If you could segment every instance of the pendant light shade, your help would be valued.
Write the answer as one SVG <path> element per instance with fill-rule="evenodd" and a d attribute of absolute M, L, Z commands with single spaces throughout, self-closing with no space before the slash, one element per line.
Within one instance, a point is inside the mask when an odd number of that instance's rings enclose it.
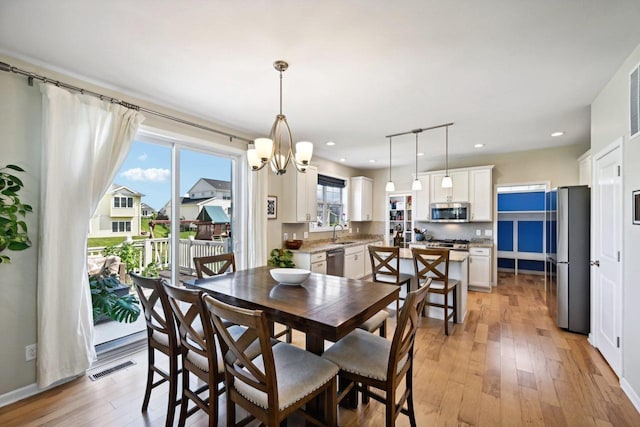
<path fill-rule="evenodd" d="M 392 140 L 390 136 L 389 138 L 389 180 L 386 185 L 385 187 L 385 191 L 387 192 L 391 192 L 395 191 L 395 186 L 392 180 L 391 173 L 392 164 L 391 161 L 391 142 Z"/>
<path fill-rule="evenodd" d="M 446 152 L 445 156 L 446 164 L 446 170 L 445 175 L 442 180 L 441 185 L 442 188 L 452 188 L 453 186 L 452 178 L 449 176 L 448 171 L 448 126 L 445 127 L 446 135 Z"/>
<path fill-rule="evenodd" d="M 295 153 L 293 150 L 293 142 L 290 128 L 287 121 L 286 117 L 282 112 L 282 73 L 288 69 L 288 63 L 280 60 L 273 63 L 274 67 L 280 74 L 280 110 L 272 127 L 270 133 L 269 138 L 257 138 L 253 144 L 249 145 L 247 152 L 247 159 L 250 166 L 253 171 L 259 170 L 268 164 L 272 170 L 277 176 L 286 173 L 288 165 L 292 163 L 299 172 L 306 172 L 312 157 L 313 151 L 313 144 L 310 142 L 302 141 L 295 144 Z"/>
<path fill-rule="evenodd" d="M 412 189 L 413 191 L 417 191 L 422 190 L 422 187 L 420 179 L 418 177 L 418 134 L 423 131 L 421 130 L 414 130 L 415 136 L 415 175 L 414 180 L 412 184 Z"/>

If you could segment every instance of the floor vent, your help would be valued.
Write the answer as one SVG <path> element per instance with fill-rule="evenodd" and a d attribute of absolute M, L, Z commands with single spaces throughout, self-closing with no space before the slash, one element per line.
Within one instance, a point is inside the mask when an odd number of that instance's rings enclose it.
<path fill-rule="evenodd" d="M 104 377 L 108 375 L 131 366 L 135 365 L 135 362 L 129 360 L 125 362 L 103 370 L 95 373 L 88 375 L 91 380 L 94 381 Z"/>

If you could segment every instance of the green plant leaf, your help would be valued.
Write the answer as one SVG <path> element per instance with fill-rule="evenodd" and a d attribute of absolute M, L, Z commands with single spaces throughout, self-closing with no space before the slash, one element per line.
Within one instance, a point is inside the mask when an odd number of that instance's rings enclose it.
<path fill-rule="evenodd" d="M 24 169 L 16 165 L 11 164 L 7 164 L 9 165 L 6 165 L 6 168 L 15 170 L 19 172 L 24 172 Z"/>

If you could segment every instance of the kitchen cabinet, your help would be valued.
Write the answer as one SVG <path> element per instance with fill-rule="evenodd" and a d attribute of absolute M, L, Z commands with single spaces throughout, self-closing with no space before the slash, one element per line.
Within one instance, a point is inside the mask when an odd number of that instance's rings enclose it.
<path fill-rule="evenodd" d="M 292 170 L 284 178 L 285 183 L 283 194 L 286 195 L 279 200 L 278 212 L 278 216 L 284 223 L 309 222 L 316 220 L 317 200 L 317 190 L 318 174 L 316 166 L 308 166 L 306 173 L 302 173 Z"/>
<path fill-rule="evenodd" d="M 431 203 L 462 202 L 469 202 L 469 171 L 465 170 L 449 170 L 449 175 L 452 179 L 454 185 L 450 188 L 442 188 L 441 183 L 445 175 L 445 172 L 440 172 L 432 173 L 430 177 Z"/>
<path fill-rule="evenodd" d="M 413 211 L 414 221 L 430 221 L 430 184 L 431 178 L 429 174 L 418 174 L 418 178 L 421 182 L 422 190 L 414 191 L 413 196 Z"/>
<path fill-rule="evenodd" d="M 469 288 L 472 288 L 476 290 L 491 291 L 491 248 L 481 248 L 471 247 L 469 250 Z"/>
<path fill-rule="evenodd" d="M 373 218 L 373 180 L 369 178 L 360 176 L 361 177 L 352 177 L 350 181 L 350 212 L 349 219 L 352 221 L 371 221 Z"/>
<path fill-rule="evenodd" d="M 469 171 L 469 195 L 470 209 L 471 213 L 470 218 L 470 222 L 488 222 L 492 221 L 492 195 L 493 191 L 492 178 L 492 168 L 478 169 Z"/>
<path fill-rule="evenodd" d="M 293 260 L 296 265 L 296 268 L 300 268 L 309 270 L 316 273 L 326 274 L 326 269 L 327 265 L 326 260 L 326 252 L 319 252 L 311 254 L 303 252 L 293 251 Z"/>
<path fill-rule="evenodd" d="M 349 278 L 355 279 L 363 277 L 365 274 L 365 247 L 363 244 L 358 246 L 350 247 L 345 248 L 344 265 L 344 277 Z"/>
<path fill-rule="evenodd" d="M 386 240 L 389 246 L 394 246 L 394 238 L 398 230 L 400 230 L 404 239 L 404 243 L 408 243 L 412 241 L 413 234 L 412 229 L 412 217 L 413 219 L 412 203 L 413 199 L 411 194 L 399 194 L 389 193 L 387 196 L 386 234 Z"/>

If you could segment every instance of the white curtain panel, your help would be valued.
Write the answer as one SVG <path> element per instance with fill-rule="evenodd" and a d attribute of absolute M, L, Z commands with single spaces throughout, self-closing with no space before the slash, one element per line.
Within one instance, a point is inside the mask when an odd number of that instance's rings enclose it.
<path fill-rule="evenodd" d="M 266 208 L 267 200 L 268 174 L 267 166 L 259 171 L 252 171 L 249 169 L 249 209 L 247 241 L 248 265 L 249 268 L 267 265 L 267 215 Z"/>
<path fill-rule="evenodd" d="M 84 373 L 96 357 L 93 342 L 92 306 L 87 273 L 87 236 L 90 218 L 127 155 L 133 139 L 144 116 L 138 112 L 94 97 L 73 93 L 49 84 L 42 84 L 40 88 L 43 95 L 43 153 L 40 224 L 37 306 L 38 328 L 37 383 L 39 387 L 45 387 L 57 381 Z"/>

